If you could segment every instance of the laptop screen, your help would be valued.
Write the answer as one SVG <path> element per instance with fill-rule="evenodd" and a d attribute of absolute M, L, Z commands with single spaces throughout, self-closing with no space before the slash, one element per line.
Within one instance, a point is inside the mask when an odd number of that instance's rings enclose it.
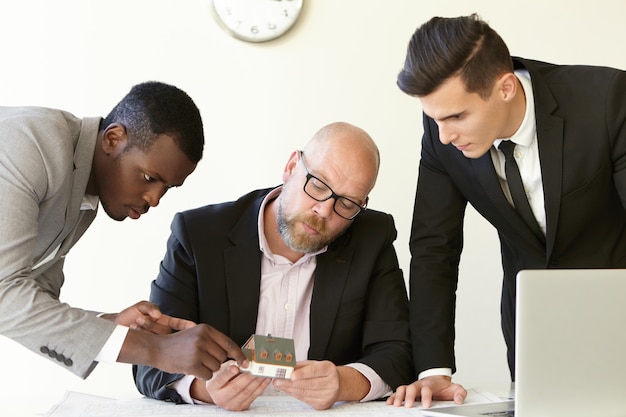
<path fill-rule="evenodd" d="M 592 414 L 605 417 L 626 415 L 626 270 L 555 270 L 522 270 L 517 277 L 516 332 L 516 381 L 515 386 L 516 416 L 521 417 L 545 415 L 554 417 L 563 416 L 572 417 L 589 415 L 589 410 L 593 410 Z"/>

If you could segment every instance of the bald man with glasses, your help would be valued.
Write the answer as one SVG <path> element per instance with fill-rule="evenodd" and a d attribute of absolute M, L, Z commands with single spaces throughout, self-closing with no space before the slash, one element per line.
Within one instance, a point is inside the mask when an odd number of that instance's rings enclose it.
<path fill-rule="evenodd" d="M 348 123 L 338 122 L 326 126 L 316 133 L 303 150 L 292 153 L 283 171 L 281 186 L 252 192 L 233 202 L 207 206 L 177 214 L 173 221 L 166 254 L 151 290 L 151 299 L 166 314 L 208 324 L 223 332 L 241 345 L 254 333 L 294 339 L 297 364 L 290 379 L 269 379 L 244 372 L 233 362 L 226 362 L 208 382 L 190 375 L 174 375 L 144 366 L 134 367 L 136 385 L 145 396 L 182 403 L 210 403 L 234 411 L 246 410 L 260 394 L 270 395 L 278 391 L 292 396 L 318 409 L 328 409 L 339 401 L 367 401 L 380 398 L 398 386 L 411 381 L 413 372 L 408 321 L 408 303 L 404 278 L 393 245 L 397 232 L 391 215 L 366 208 L 369 194 L 376 181 L 380 160 L 377 146 L 365 131 Z"/>

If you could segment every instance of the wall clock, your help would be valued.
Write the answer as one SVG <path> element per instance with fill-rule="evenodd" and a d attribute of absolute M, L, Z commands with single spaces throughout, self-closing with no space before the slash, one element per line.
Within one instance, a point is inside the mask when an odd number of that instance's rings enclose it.
<path fill-rule="evenodd" d="M 279 37 L 286 33 L 295 23 L 301 13 L 303 0 L 212 0 L 213 13 L 220 24 L 227 32 L 238 39 L 250 42 L 265 42 Z"/>

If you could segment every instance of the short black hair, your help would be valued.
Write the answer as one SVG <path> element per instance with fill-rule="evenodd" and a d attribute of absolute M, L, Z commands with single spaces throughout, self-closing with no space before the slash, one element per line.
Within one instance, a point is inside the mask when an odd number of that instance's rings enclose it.
<path fill-rule="evenodd" d="M 410 40 L 404 65 L 397 78 L 397 84 L 402 91 L 410 95 L 419 97 L 429 95 L 450 78 L 459 75 L 463 81 L 468 92 L 475 92 L 485 99 L 490 95 L 493 84 L 500 75 L 513 71 L 513 63 L 508 48 L 502 38 L 485 22 L 476 13 L 472 15 L 452 18 L 434 17 L 417 29 Z"/>
<path fill-rule="evenodd" d="M 155 81 L 148 81 L 132 87 L 128 94 L 116 105 L 102 122 L 100 127 L 105 128 L 113 123 L 119 123 L 125 126 L 128 139 L 128 149 L 135 147 L 148 152 L 159 135 L 166 134 L 172 137 L 179 148 L 188 158 L 193 163 L 198 163 L 202 157 L 204 145 L 204 135 L 202 121 L 199 110 L 193 101 L 185 92 L 174 86 Z"/>

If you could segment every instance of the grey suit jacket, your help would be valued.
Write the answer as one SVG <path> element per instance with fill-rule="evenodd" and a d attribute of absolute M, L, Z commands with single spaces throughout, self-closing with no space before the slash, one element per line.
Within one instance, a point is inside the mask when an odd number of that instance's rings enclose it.
<path fill-rule="evenodd" d="M 0 333 L 16 341 L 31 350 L 65 367 L 78 376 L 86 377 L 95 366 L 94 359 L 115 327 L 114 323 L 96 317 L 94 313 L 71 307 L 59 301 L 60 289 L 64 281 L 63 270 L 64 257 L 94 219 L 96 213 L 92 210 L 81 211 L 80 207 L 89 178 L 100 119 L 96 118 L 79 119 L 64 111 L 34 107 L 14 108 L 0 107 L 0 225 Z"/>

